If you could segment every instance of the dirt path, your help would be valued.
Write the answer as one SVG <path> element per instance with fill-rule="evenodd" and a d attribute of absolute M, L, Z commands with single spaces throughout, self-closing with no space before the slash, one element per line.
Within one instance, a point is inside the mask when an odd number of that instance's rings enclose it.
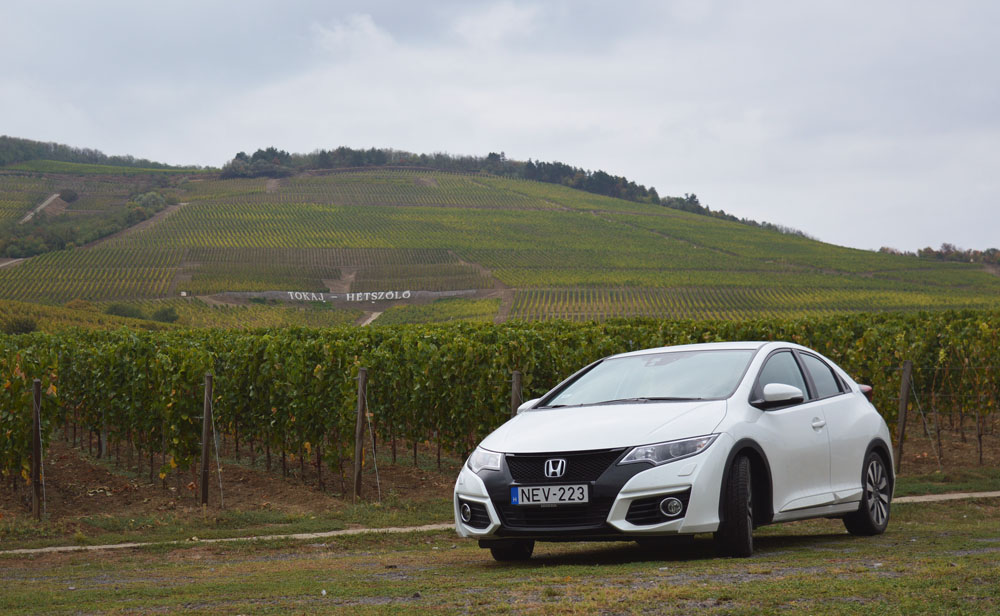
<path fill-rule="evenodd" d="M 509 318 L 513 305 L 515 297 L 515 289 L 504 289 L 501 296 L 501 302 L 500 307 L 493 323 L 498 324 L 506 322 Z"/>
<path fill-rule="evenodd" d="M 356 276 L 359 268 L 351 266 L 339 266 L 341 274 L 340 279 L 323 279 L 322 281 L 328 288 L 331 294 L 342 294 L 350 291 L 350 287 Z"/>
<path fill-rule="evenodd" d="M 184 202 L 168 206 L 150 218 L 130 227 L 113 234 L 86 244 L 81 248 L 91 248 L 102 244 L 117 238 L 126 236 L 146 229 L 157 223 L 175 212 L 182 207 L 189 203 Z"/>
<path fill-rule="evenodd" d="M 0 268 L 17 265 L 25 260 L 24 258 L 19 258 L 15 259 L 0 259 Z"/>
<path fill-rule="evenodd" d="M 411 527 L 392 527 L 375 529 L 371 528 L 357 528 L 315 533 L 308 533 L 211 539 L 194 539 L 183 541 L 173 541 L 154 543 L 144 543 L 138 542 L 89 546 L 60 546 L 30 549 L 19 549 L 4 551 L 0 551 L 0 554 L 40 554 L 60 552 L 92 551 L 135 548 L 153 545 L 190 545 L 194 543 L 205 544 L 245 541 L 304 540 L 374 533 L 389 534 L 396 534 L 416 532 L 448 530 L 454 528 L 454 523 L 442 523 Z"/>
<path fill-rule="evenodd" d="M 276 193 L 280 186 L 280 179 L 267 179 L 265 186 L 266 193 Z"/>
<path fill-rule="evenodd" d="M 502 282 L 494 277 L 489 269 L 479 263 L 467 261 L 462 258 L 452 250 L 447 250 L 448 254 L 452 257 L 456 259 L 459 264 L 473 268 L 482 275 L 491 279 L 495 288 L 508 288 Z"/>
<path fill-rule="evenodd" d="M 358 325 L 362 327 L 367 326 L 379 317 L 383 312 L 379 311 L 375 311 L 377 312 L 366 313 L 362 320 Z"/>
<path fill-rule="evenodd" d="M 924 495 L 908 496 L 900 497 L 891 499 L 893 503 L 911 503 L 940 502 L 954 500 L 981 498 L 996 498 L 1000 497 L 1000 491 L 993 491 L 991 492 L 974 492 L 952 493 Z"/>
<path fill-rule="evenodd" d="M 197 299 L 200 300 L 206 304 L 212 306 L 234 306 L 239 304 L 235 302 L 228 302 L 220 299 L 214 296 L 208 295 L 203 295 L 201 296 L 193 296 Z"/>
<path fill-rule="evenodd" d="M 56 193 L 51 195 L 44 201 L 42 203 L 27 214 L 19 221 L 19 224 L 24 224 L 31 220 L 35 215 L 43 210 L 53 202 L 60 197 L 60 193 Z"/>

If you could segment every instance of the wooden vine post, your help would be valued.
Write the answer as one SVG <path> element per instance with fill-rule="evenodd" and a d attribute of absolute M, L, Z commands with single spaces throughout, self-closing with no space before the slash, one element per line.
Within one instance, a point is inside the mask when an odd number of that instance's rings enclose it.
<path fill-rule="evenodd" d="M 204 400 L 202 442 L 201 469 L 201 504 L 206 507 L 208 503 L 210 445 L 212 437 L 212 425 L 211 421 L 212 407 L 212 400 L 213 378 L 211 374 L 206 373 L 204 379 Z"/>
<path fill-rule="evenodd" d="M 913 365 L 911 360 L 907 360 L 903 363 L 900 389 L 899 408 L 897 419 L 898 427 L 897 432 L 898 436 L 895 457 L 896 474 L 899 474 L 903 452 L 903 443 L 905 436 L 905 431 L 907 412 L 912 376 L 912 369 Z"/>
<path fill-rule="evenodd" d="M 362 488 L 362 477 L 364 425 L 365 415 L 367 412 L 366 395 L 366 390 L 368 375 L 366 367 L 360 367 L 358 375 L 357 413 L 355 433 L 354 478 L 354 500 L 356 501 L 361 498 Z"/>
<path fill-rule="evenodd" d="M 41 423 L 40 419 L 41 397 L 41 381 L 36 378 L 33 383 L 32 435 L 31 433 L 32 451 L 31 478 L 32 490 L 32 512 L 34 519 L 41 520 L 42 485 L 41 480 Z"/>
<path fill-rule="evenodd" d="M 520 371 L 516 370 L 512 372 L 511 406 L 511 417 L 516 416 L 518 409 L 522 403 L 522 375 Z"/>

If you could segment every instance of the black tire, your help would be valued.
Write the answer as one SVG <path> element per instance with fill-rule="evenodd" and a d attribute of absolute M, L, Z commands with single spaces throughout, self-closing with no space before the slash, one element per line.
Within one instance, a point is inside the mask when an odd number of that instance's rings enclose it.
<path fill-rule="evenodd" d="M 509 562 L 524 561 L 530 559 L 534 548 L 535 540 L 512 540 L 500 542 L 490 546 L 490 549 L 493 559 L 499 562 Z"/>
<path fill-rule="evenodd" d="M 881 455 L 875 452 L 871 452 L 866 459 L 862 471 L 862 496 L 858 510 L 849 514 L 843 518 L 844 524 L 850 534 L 861 536 L 872 536 L 881 534 L 886 530 L 889 519 L 892 488 L 889 472 Z"/>
<path fill-rule="evenodd" d="M 733 462 L 728 474 L 722 506 L 723 518 L 714 536 L 717 550 L 720 555 L 736 557 L 747 557 L 753 554 L 753 537 L 754 517 L 750 459 L 740 454 Z"/>

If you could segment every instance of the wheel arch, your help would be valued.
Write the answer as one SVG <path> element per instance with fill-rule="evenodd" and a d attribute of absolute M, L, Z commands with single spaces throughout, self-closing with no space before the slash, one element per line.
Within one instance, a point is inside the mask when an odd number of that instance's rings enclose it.
<path fill-rule="evenodd" d="M 754 494 L 753 503 L 755 526 L 769 524 L 773 518 L 773 490 L 772 475 L 767 457 L 759 444 L 752 439 L 746 438 L 736 442 L 730 450 L 724 466 L 725 471 L 723 475 L 720 487 L 719 512 L 720 523 L 723 521 L 725 514 L 723 505 L 733 462 L 738 455 L 746 455 L 751 463 L 751 486 Z"/>
<path fill-rule="evenodd" d="M 864 457 L 862 461 L 862 473 L 864 473 L 866 462 L 870 454 L 874 452 L 882 457 L 889 478 L 890 486 L 890 494 L 894 494 L 895 480 L 895 473 L 891 448 L 882 438 L 875 438 L 869 444 L 866 449 Z"/>

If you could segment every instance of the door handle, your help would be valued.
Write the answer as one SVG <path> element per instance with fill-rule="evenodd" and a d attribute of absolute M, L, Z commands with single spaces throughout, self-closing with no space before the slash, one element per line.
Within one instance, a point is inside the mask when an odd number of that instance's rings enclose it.
<path fill-rule="evenodd" d="M 824 427 L 826 424 L 825 420 L 820 419 L 815 417 L 812 421 L 811 425 L 813 429 L 818 430 Z"/>

